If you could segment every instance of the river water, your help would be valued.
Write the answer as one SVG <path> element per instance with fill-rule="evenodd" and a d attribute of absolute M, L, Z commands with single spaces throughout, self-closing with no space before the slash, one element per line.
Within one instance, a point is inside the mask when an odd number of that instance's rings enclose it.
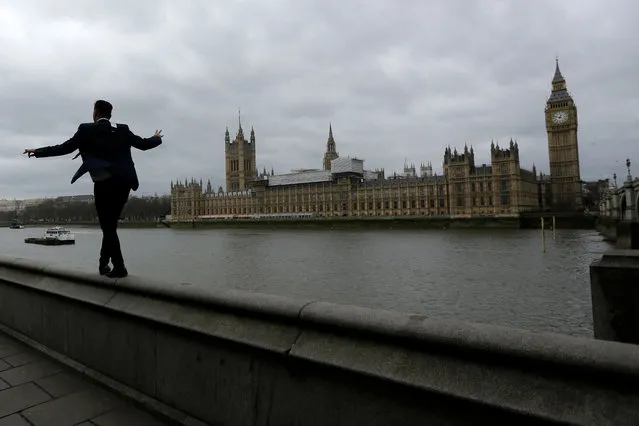
<path fill-rule="evenodd" d="M 153 278 L 174 286 L 186 282 L 200 286 L 230 288 L 420 314 L 438 318 L 449 318 L 588 337 L 592 337 L 592 320 L 588 265 L 612 248 L 594 231 L 558 230 L 554 238 L 551 231 L 546 234 L 547 251 L 543 254 L 540 231 L 508 229 L 471 230 L 303 230 L 250 228 L 246 229 L 184 230 L 158 229 L 123 229 L 119 231 L 127 266 L 131 275 Z M 96 272 L 101 233 L 98 228 L 71 228 L 76 234 L 75 246 L 44 247 L 24 243 L 24 237 L 42 235 L 44 228 L 6 229 L 0 229 L 1 255 L 28 258 L 66 267 Z"/>

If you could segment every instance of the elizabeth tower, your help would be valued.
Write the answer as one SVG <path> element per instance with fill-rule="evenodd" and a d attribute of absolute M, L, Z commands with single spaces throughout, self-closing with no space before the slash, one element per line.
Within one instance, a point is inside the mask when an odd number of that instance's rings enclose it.
<path fill-rule="evenodd" d="M 577 130 L 578 128 L 577 108 L 567 89 L 565 80 L 561 73 L 557 60 L 555 73 L 552 82 L 552 91 L 546 105 L 545 112 L 549 154 L 550 175 L 554 210 L 567 211 L 582 211 L 582 197 Z"/>

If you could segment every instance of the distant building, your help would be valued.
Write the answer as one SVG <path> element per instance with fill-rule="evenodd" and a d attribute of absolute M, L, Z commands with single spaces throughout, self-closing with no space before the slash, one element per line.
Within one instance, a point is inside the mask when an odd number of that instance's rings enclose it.
<path fill-rule="evenodd" d="M 87 195 L 82 195 L 62 196 L 56 197 L 53 202 L 60 203 L 72 203 L 76 202 L 87 203 L 93 203 L 94 201 L 94 196 L 91 194 Z"/>
<path fill-rule="evenodd" d="M 13 200 L 1 199 L 0 202 L 0 211 L 4 212 L 11 211 L 15 211 L 18 209 L 17 204 L 18 200 Z"/>
<path fill-rule="evenodd" d="M 284 174 L 267 173 L 266 168 L 259 175 L 256 168 L 256 142 L 253 128 L 249 141 L 245 141 L 240 121 L 236 138 L 231 142 L 227 127 L 225 137 L 227 192 L 221 186 L 214 192 L 210 180 L 204 188 L 201 180 L 171 182 L 171 216 L 176 222 L 210 218 L 264 216 L 372 217 L 413 216 L 467 218 L 478 216 L 516 217 L 525 212 L 554 209 L 582 210 L 577 133 L 577 112 L 557 63 L 551 93 L 545 109 L 551 176 L 538 175 L 535 165 L 530 171 L 521 167 L 519 143 L 511 139 L 504 148 L 493 142 L 490 148 L 491 164 L 476 165 L 474 148 L 466 146 L 460 151 L 450 147 L 444 148 L 443 175 L 434 174 L 431 163 L 421 164 L 418 175 L 414 164 L 405 164 L 403 174 L 385 177 L 384 169 L 371 171 L 365 169 L 362 159 L 339 157 L 331 125 L 322 169 L 303 169 Z"/>
<path fill-rule="evenodd" d="M 17 212 L 21 212 L 26 208 L 36 206 L 43 203 L 48 198 L 33 198 L 35 199 L 15 200 L 17 199 L 11 200 L 4 199 L 0 200 L 0 211 L 5 212 L 13 211 Z"/>
<path fill-rule="evenodd" d="M 92 203 L 94 199 L 92 195 L 75 195 L 71 196 L 61 196 L 53 198 L 46 197 L 20 200 L 15 199 L 13 200 L 8 200 L 4 199 L 0 200 L 0 212 L 7 212 L 11 211 L 20 212 L 27 208 L 37 206 L 47 201 L 52 201 L 55 203 L 64 203 L 66 204 L 74 202 L 79 202 Z"/>

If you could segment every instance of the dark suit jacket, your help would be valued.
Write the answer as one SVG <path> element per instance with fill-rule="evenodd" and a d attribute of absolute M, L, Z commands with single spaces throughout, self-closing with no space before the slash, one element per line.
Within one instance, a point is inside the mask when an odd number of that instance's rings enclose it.
<path fill-rule="evenodd" d="M 131 146 L 144 151 L 159 146 L 162 142 L 160 137 L 141 138 L 130 131 L 127 125 L 119 124 L 113 128 L 108 120 L 101 120 L 94 123 L 84 123 L 80 125 L 76 133 L 67 141 L 59 145 L 52 146 L 36 149 L 34 154 L 36 158 L 66 155 L 78 150 L 83 162 L 70 182 L 73 183 L 87 172 L 105 169 L 109 172 L 113 180 L 127 184 L 135 191 L 140 186 L 131 153 Z"/>

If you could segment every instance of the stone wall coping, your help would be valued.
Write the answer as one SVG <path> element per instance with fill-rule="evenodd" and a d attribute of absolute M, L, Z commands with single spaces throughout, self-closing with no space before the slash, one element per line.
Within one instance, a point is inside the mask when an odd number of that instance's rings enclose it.
<path fill-rule="evenodd" d="M 639 250 L 625 249 L 618 249 L 604 253 L 600 259 L 591 264 L 590 268 L 610 267 L 631 268 L 639 268 Z"/>
<path fill-rule="evenodd" d="M 204 305 L 218 309 L 244 312 L 255 315 L 265 315 L 274 317 L 284 320 L 297 320 L 302 307 L 312 301 L 307 301 L 260 293 L 245 292 L 237 290 L 213 287 L 209 288 L 184 283 L 176 284 L 135 276 L 131 276 L 121 279 L 112 279 L 82 270 L 65 268 L 58 266 L 53 266 L 29 259 L 0 257 L 0 266 L 23 270 L 60 278 L 70 281 L 125 293 L 135 293 L 171 301 L 182 301 L 188 304 Z"/>
<path fill-rule="evenodd" d="M 187 285 L 178 285 L 132 276 L 119 280 L 110 279 L 82 271 L 51 266 L 29 259 L 0 257 L 0 266 L 9 269 L 57 277 L 76 284 L 112 290 L 120 295 L 135 294 L 191 305 L 229 311 L 236 315 L 268 317 L 269 321 L 284 322 L 301 329 L 321 329 L 332 333 L 374 340 L 384 340 L 396 345 L 417 347 L 421 351 L 431 350 L 453 352 L 460 356 L 489 356 L 490 362 L 514 360 L 536 365 L 542 364 L 569 369 L 587 370 L 589 374 L 598 372 L 623 378 L 639 378 L 639 346 L 549 333 L 535 332 L 492 325 L 428 318 L 422 315 L 407 314 L 311 300 L 300 300 L 272 295 L 215 288 L 211 289 Z"/>

